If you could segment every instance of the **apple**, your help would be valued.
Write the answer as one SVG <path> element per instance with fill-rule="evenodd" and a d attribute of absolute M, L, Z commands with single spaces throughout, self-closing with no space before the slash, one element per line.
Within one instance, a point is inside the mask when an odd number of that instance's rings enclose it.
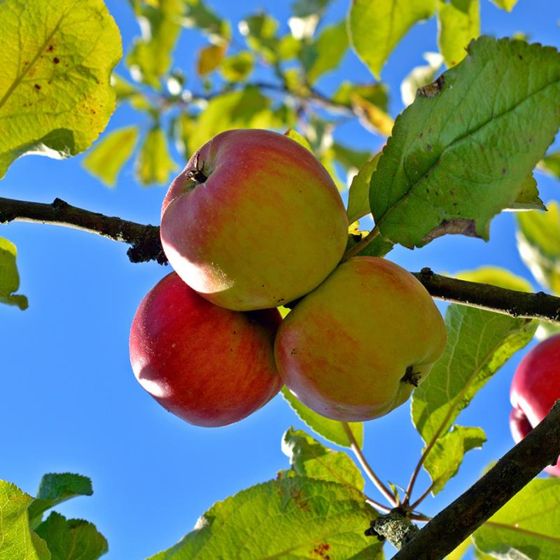
<path fill-rule="evenodd" d="M 282 382 L 275 366 L 273 351 L 274 338 L 281 319 L 277 310 L 273 309 L 244 313 L 231 311 L 214 305 L 201 297 L 181 280 L 175 272 L 162 279 L 142 300 L 133 319 L 130 335 L 130 360 L 135 376 L 144 389 L 169 411 L 192 424 L 200 426 L 222 426 L 241 420 L 267 403 L 280 389 Z"/>
<path fill-rule="evenodd" d="M 216 136 L 195 153 L 180 174 L 172 183 L 162 205 L 161 240 L 166 255 L 172 267 L 186 283 L 214 304 L 233 310 L 252 310 L 276 307 L 302 296 L 317 286 L 338 264 L 346 248 L 348 225 L 346 213 L 340 196 L 328 172 L 308 150 L 286 136 L 271 131 L 238 129 L 224 132 Z"/>
<path fill-rule="evenodd" d="M 510 398 L 513 409 L 510 415 L 510 428 L 513 438 L 516 443 L 525 437 L 549 412 L 556 400 L 560 399 L 560 333 L 541 342 L 525 355 L 516 370 L 511 385 Z M 560 459 L 554 466 L 550 466 L 545 469 L 549 474 L 560 476 Z"/>
<path fill-rule="evenodd" d="M 361 256 L 350 259 L 342 264 L 316 289 L 301 300 L 281 324 L 275 341 L 275 354 L 278 367 L 285 384 L 302 402 L 316 412 L 332 419 L 346 421 L 362 421 L 382 416 L 406 401 L 413 390 L 429 372 L 432 366 L 442 353 L 446 343 L 446 329 L 442 317 L 428 292 L 414 276 L 399 266 L 382 258 Z"/>

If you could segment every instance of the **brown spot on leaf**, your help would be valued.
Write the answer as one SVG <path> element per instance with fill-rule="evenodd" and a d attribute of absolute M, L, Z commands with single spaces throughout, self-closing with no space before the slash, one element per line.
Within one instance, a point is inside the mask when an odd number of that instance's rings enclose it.
<path fill-rule="evenodd" d="M 58 57 L 54 57 L 53 59 L 53 63 L 55 64 L 59 64 L 60 63 L 60 59 Z"/>
<path fill-rule="evenodd" d="M 54 46 L 52 44 L 48 46 L 47 51 L 48 52 L 52 52 L 54 50 Z"/>
<path fill-rule="evenodd" d="M 34 88 L 38 91 L 41 90 L 41 86 L 38 84 L 34 84 Z"/>
<path fill-rule="evenodd" d="M 478 237 L 475 226 L 474 220 L 459 218 L 449 220 L 443 220 L 440 225 L 436 227 L 432 230 L 423 238 L 422 243 L 425 244 L 438 237 L 448 234 L 460 234 L 472 237 Z"/>
<path fill-rule="evenodd" d="M 417 90 L 417 96 L 428 97 L 434 97 L 439 94 L 443 87 L 445 82 L 445 77 L 442 73 L 442 75 L 438 77 L 435 81 L 427 85 L 422 87 Z"/>
<path fill-rule="evenodd" d="M 330 560 L 330 554 L 329 556 L 328 552 L 330 549 L 330 545 L 327 543 L 320 543 L 320 544 L 316 546 L 313 550 L 313 554 L 317 555 L 320 558 L 324 560 Z"/>

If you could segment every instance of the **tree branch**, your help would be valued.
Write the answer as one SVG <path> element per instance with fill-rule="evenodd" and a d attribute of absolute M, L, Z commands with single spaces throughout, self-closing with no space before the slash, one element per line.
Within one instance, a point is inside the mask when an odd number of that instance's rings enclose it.
<path fill-rule="evenodd" d="M 154 260 L 162 264 L 167 262 L 159 238 L 159 226 L 145 225 L 93 212 L 73 206 L 59 199 L 49 204 L 16 200 L 0 197 L 0 223 L 15 221 L 24 221 L 46 223 L 79 229 L 100 235 L 121 242 L 131 245 L 127 254 L 132 262 L 143 262 Z M 533 318 L 560 322 L 560 298 L 543 293 L 528 293 L 511 290 L 489 285 L 456 279 L 435 274 L 428 267 L 414 274 L 426 288 L 432 296 L 448 301 L 474 306 L 516 317 Z"/>
<path fill-rule="evenodd" d="M 117 241 L 126 243 L 131 246 L 127 253 L 131 262 L 143 262 L 154 260 L 162 264 L 167 262 L 161 246 L 159 235 L 159 227 L 132 222 L 116 217 L 110 217 L 73 206 L 57 198 L 50 204 L 9 199 L 0 197 L 0 223 L 15 221 L 37 222 L 74 228 L 96 234 Z"/>
<path fill-rule="evenodd" d="M 439 560 L 452 551 L 504 505 L 548 465 L 555 464 L 560 454 L 560 401 L 557 401 L 545 419 L 532 430 L 523 440 L 502 457 L 494 467 L 462 495 L 436 516 L 408 543 L 394 556 L 392 560 Z"/>

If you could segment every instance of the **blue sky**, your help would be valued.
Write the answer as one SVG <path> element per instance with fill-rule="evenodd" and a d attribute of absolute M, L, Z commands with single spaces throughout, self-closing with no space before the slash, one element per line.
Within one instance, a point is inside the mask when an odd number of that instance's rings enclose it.
<path fill-rule="evenodd" d="M 214 502 L 256 483 L 272 478 L 288 463 L 280 448 L 281 435 L 290 426 L 303 427 L 280 397 L 243 422 L 219 430 L 192 427 L 164 411 L 135 381 L 128 360 L 128 330 L 140 298 L 170 269 L 154 264 L 133 265 L 127 259 L 125 246 L 83 232 L 37 224 L 15 223 L 0 227 L 0 234 L 18 245 L 21 292 L 29 296 L 30 308 L 26 311 L 0 306 L 3 382 L 0 397 L 0 479 L 10 480 L 33 495 L 43 472 L 78 472 L 93 478 L 94 497 L 77 499 L 59 509 L 66 515 L 90 519 L 109 540 L 108 560 L 144 558 L 175 543 Z M 80 167 L 81 157 L 62 162 L 31 156 L 16 161 L 3 181 L 1 196 L 48 202 L 57 196 L 74 205 L 144 223 L 158 224 L 164 187 L 142 188 L 134 181 L 132 165 L 126 167 L 115 190 L 107 189 Z M 483 426 L 489 439 L 483 450 L 469 454 L 459 474 L 437 499 L 425 501 L 424 513 L 435 513 L 472 483 L 488 462 L 502 455 L 512 444 L 508 426 L 510 378 L 521 355 L 516 356 L 491 380 L 460 419 L 462 424 Z M 505 267 L 532 280 L 516 251 L 513 217 L 505 214 L 493 221 L 490 243 L 459 237 L 439 239 L 421 251 L 394 250 L 390 258 L 412 271 L 428 265 L 438 272 L 454 272 L 489 264 Z M 365 454 L 383 479 L 405 486 L 419 454 L 422 445 L 410 422 L 408 404 L 366 426 Z M 511 15 L 501 11 L 486 0 L 482 0 L 482 31 L 501 37 L 523 30 L 536 42 L 560 46 L 560 4 L 549 0 L 521 0 Z M 396 49 L 382 75 L 393 93 L 391 108 L 394 116 L 402 109 L 399 92 L 400 81 L 416 65 L 423 63 L 422 53 L 436 50 L 436 25 L 434 20 L 416 27 Z M 290 3 L 278 0 L 233 2 L 211 0 L 207 3 L 234 22 L 260 8 L 273 13 L 286 30 Z M 349 52 L 339 73 L 322 78 L 318 87 L 332 93 L 342 78 L 369 81 L 367 69 Z M 108 0 L 107 4 L 120 27 L 126 49 L 138 31 L 127 2 Z M 374 151 L 381 142 L 356 125 L 343 125 L 337 138 L 351 145 Z M 194 76 L 193 55 L 204 42 L 195 32 L 185 31 L 178 50 L 189 77 Z M 544 201 L 557 197 L 558 183 L 539 174 L 537 179 Z M 108 129 L 132 123 L 135 115 L 126 108 L 115 113 Z M 335 0 L 326 21 L 337 21 L 346 13 L 348 1 Z M 423 475 L 417 488 L 423 490 L 427 482 Z"/>

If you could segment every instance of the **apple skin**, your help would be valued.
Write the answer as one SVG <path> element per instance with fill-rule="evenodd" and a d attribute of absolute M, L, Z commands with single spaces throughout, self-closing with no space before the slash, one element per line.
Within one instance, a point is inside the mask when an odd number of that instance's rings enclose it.
<path fill-rule="evenodd" d="M 248 313 L 235 312 L 215 306 L 201 297 L 181 280 L 175 272 L 162 279 L 143 299 L 135 314 L 130 333 L 130 360 L 135 376 L 144 389 L 169 411 L 191 424 L 211 427 L 222 426 L 241 420 L 267 403 L 281 388 L 282 382 L 275 365 L 273 351 L 274 338 L 281 319 L 276 308 Z"/>
<path fill-rule="evenodd" d="M 541 342 L 525 355 L 517 368 L 513 378 L 510 393 L 510 399 L 513 409 L 510 415 L 510 428 L 513 438 L 516 443 L 525 437 L 535 426 L 541 422 L 548 413 L 557 399 L 560 399 L 560 333 Z M 555 476 L 560 476 L 560 459 L 555 465 L 547 467 L 544 471 Z"/>
<path fill-rule="evenodd" d="M 348 221 L 342 200 L 328 172 L 308 150 L 286 136 L 271 131 L 238 129 L 227 131 L 216 136 L 193 155 L 185 168 L 171 185 L 162 205 L 161 241 L 170 264 L 183 280 L 204 297 L 217 305 L 234 310 L 252 310 L 276 307 L 300 297 L 312 290 L 334 269 L 342 257 L 347 243 Z"/>
<path fill-rule="evenodd" d="M 284 320 L 279 329 L 275 344 L 276 362 L 285 384 L 303 403 L 318 413 L 335 420 L 350 421 L 362 421 L 382 416 L 406 401 L 414 387 L 428 374 L 433 364 L 442 354 L 447 338 L 444 322 L 430 295 L 416 278 L 399 266 L 382 258 L 361 256 L 352 258 L 342 264 L 316 289 L 300 301 Z"/>

